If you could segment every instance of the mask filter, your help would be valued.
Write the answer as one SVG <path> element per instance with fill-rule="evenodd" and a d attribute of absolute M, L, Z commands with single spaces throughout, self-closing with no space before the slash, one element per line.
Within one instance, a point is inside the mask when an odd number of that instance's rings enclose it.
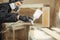
<path fill-rule="evenodd" d="M 14 10 L 15 11 L 17 12 L 20 8 L 17 6 L 16 6 Z"/>

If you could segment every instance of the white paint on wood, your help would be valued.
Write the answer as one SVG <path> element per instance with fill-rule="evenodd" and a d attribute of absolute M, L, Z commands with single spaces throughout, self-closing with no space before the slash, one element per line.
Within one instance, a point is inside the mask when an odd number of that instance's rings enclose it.
<path fill-rule="evenodd" d="M 48 35 L 44 32 L 38 29 L 36 28 L 38 27 L 32 27 L 35 29 L 33 30 L 30 29 L 29 33 L 29 37 L 33 40 L 55 40 L 50 36 Z"/>
<path fill-rule="evenodd" d="M 57 33 L 46 28 L 41 28 L 41 30 L 42 30 L 50 35 L 58 40 L 60 40 L 60 34 Z"/>
<path fill-rule="evenodd" d="M 42 18 L 42 23 L 43 27 L 49 27 L 50 25 L 50 7 L 43 7 L 42 10 L 43 11 Z"/>
<path fill-rule="evenodd" d="M 43 4 L 41 3 L 39 4 L 24 4 L 20 7 L 23 8 L 39 8 L 43 7 Z"/>
<path fill-rule="evenodd" d="M 54 31 L 55 29 L 55 31 L 60 33 L 60 28 L 52 28 Z"/>

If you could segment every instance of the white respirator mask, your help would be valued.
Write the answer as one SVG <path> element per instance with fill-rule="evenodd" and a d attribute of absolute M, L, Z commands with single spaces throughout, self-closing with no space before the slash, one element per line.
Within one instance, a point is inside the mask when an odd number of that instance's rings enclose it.
<path fill-rule="evenodd" d="M 20 6 L 16 6 L 15 3 L 11 3 L 9 4 L 11 8 L 11 9 L 17 12 L 19 9 L 20 11 Z"/>

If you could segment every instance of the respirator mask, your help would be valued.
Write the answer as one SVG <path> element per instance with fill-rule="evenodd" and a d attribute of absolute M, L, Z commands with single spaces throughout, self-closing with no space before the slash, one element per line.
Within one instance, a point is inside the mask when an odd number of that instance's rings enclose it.
<path fill-rule="evenodd" d="M 11 9 L 15 11 L 15 12 L 19 12 L 17 11 L 20 10 L 20 6 L 16 6 L 15 3 L 10 3 L 10 5 Z"/>

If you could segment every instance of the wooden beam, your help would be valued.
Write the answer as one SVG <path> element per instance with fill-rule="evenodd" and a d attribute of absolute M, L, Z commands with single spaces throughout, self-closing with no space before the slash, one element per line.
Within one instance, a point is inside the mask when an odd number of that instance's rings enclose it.
<path fill-rule="evenodd" d="M 55 39 L 44 32 L 40 30 L 36 29 L 34 30 L 30 30 L 29 33 L 29 37 L 30 37 L 34 40 L 34 39 L 39 40 L 53 40 Z"/>
<path fill-rule="evenodd" d="M 48 29 L 49 28 L 41 28 L 41 30 L 42 30 L 53 37 L 58 40 L 60 40 L 60 34 L 57 33 L 53 31 Z"/>
<path fill-rule="evenodd" d="M 43 6 L 42 2 L 41 4 L 24 4 L 20 7 L 23 8 L 39 8 L 43 7 Z"/>
<path fill-rule="evenodd" d="M 60 33 L 60 28 L 51 28 L 54 30 L 59 33 Z"/>

